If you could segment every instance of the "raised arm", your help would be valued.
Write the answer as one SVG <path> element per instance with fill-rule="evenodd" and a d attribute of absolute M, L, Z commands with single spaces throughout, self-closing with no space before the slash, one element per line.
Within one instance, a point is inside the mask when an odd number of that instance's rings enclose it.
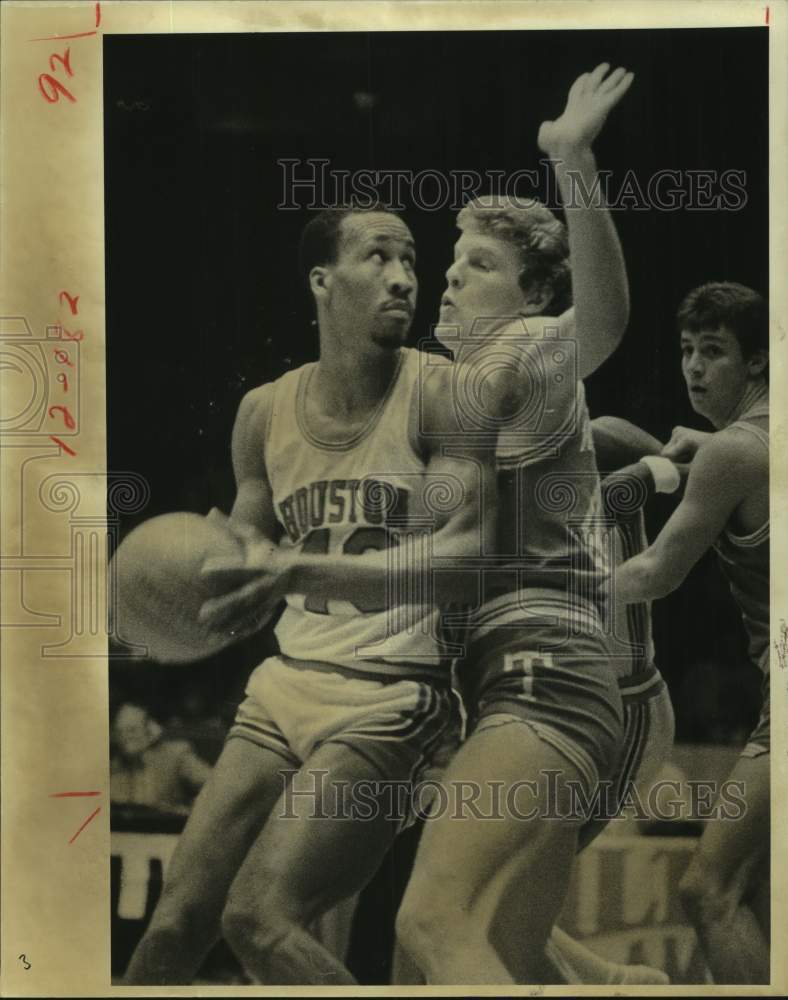
<path fill-rule="evenodd" d="M 629 319 L 629 294 L 623 253 L 611 216 L 602 199 L 599 176 L 592 146 L 609 113 L 630 87 L 634 76 L 620 67 L 608 76 L 609 64 L 605 63 L 578 78 L 570 89 L 565 110 L 558 120 L 544 122 L 539 130 L 538 145 L 554 162 L 556 177 L 564 204 L 569 237 L 574 308 L 559 318 L 563 331 L 573 332 L 578 341 L 578 376 L 583 379 L 597 369 L 620 343 Z"/>
<path fill-rule="evenodd" d="M 720 432 L 711 436 L 698 451 L 690 467 L 685 494 L 680 504 L 650 547 L 617 569 L 614 582 L 617 598 L 629 603 L 664 597 L 679 586 L 702 555 L 712 546 L 743 499 L 758 485 L 762 473 L 757 456 L 731 432 Z"/>

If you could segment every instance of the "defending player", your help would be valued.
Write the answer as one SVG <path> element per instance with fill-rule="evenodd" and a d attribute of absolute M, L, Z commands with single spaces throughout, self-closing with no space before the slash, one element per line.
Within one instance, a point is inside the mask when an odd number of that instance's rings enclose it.
<path fill-rule="evenodd" d="M 422 617 L 405 617 L 399 630 L 392 626 L 385 587 L 366 586 L 324 601 L 291 594 L 276 630 L 281 653 L 254 670 L 224 750 L 191 815 L 169 867 L 161 899 L 126 974 L 128 983 L 183 984 L 191 980 L 220 929 L 250 974 L 265 983 L 353 984 L 351 973 L 308 931 L 312 920 L 361 888 L 376 870 L 397 829 L 397 816 L 377 800 L 385 783 L 411 780 L 442 734 L 448 712 L 448 668 L 432 602 L 424 603 Z M 435 404 L 446 397 L 445 365 L 422 385 L 418 354 L 403 348 L 416 298 L 415 251 L 411 234 L 400 218 L 383 211 L 323 212 L 305 228 L 301 250 L 318 316 L 320 359 L 246 395 L 233 432 L 233 462 L 238 491 L 229 522 L 264 562 L 281 550 L 339 554 L 340 563 L 365 562 L 364 552 L 397 544 L 397 528 L 406 533 L 413 515 L 424 515 L 420 502 L 424 479 L 458 490 L 457 504 L 434 526 L 437 549 L 450 536 L 447 552 L 478 552 L 484 455 L 472 462 L 443 455 L 440 442 L 457 437 L 450 412 Z M 228 595 L 207 606 L 204 618 L 235 633 L 254 631 L 267 619 L 279 592 L 249 603 L 230 566 L 224 569 Z M 341 790 L 366 783 L 374 807 L 363 822 L 347 818 Z"/>
<path fill-rule="evenodd" d="M 455 352 L 455 360 L 473 369 L 474 355 L 492 360 L 492 368 L 520 369 L 519 391 L 497 444 L 499 499 L 496 572 L 485 572 L 484 604 L 474 620 L 460 674 L 469 708 L 471 734 L 443 777 L 454 807 L 427 823 L 398 921 L 399 938 L 430 984 L 540 982 L 563 981 L 544 953 L 546 941 L 564 900 L 582 821 L 568 806 L 572 784 L 592 798 L 599 782 L 615 775 L 622 741 L 621 700 L 610 665 L 611 649 L 593 596 L 609 565 L 597 538 L 602 512 L 591 430 L 581 379 L 596 369 L 617 346 L 628 319 L 628 295 L 623 256 L 608 212 L 580 192 L 592 192 L 598 178 L 591 145 L 610 111 L 630 86 L 632 75 L 604 65 L 575 81 L 562 117 L 541 127 L 538 144 L 551 156 L 567 209 L 568 247 L 563 227 L 544 206 L 503 205 L 493 198 L 468 205 L 457 218 L 461 231 L 442 304 L 439 335 Z M 502 809 L 493 785 L 522 793 Z M 475 814 L 496 819 L 471 818 L 460 799 L 472 790 Z M 568 361 L 574 337 L 577 342 L 577 371 Z M 516 944 L 498 930 L 517 926 Z M 575 310 L 567 312 L 571 289 Z"/>
<path fill-rule="evenodd" d="M 693 408 L 712 423 L 717 432 L 687 443 L 687 435 L 678 434 L 666 450 L 687 459 L 696 448 L 683 500 L 651 546 L 618 570 L 614 581 L 618 595 L 631 602 L 660 598 L 677 588 L 700 557 L 713 545 L 743 617 L 752 661 L 763 671 L 764 700 L 760 720 L 729 778 L 742 782 L 748 811 L 734 822 L 721 817 L 709 823 L 679 889 L 717 983 L 765 983 L 769 981 L 770 714 L 769 709 L 769 479 L 768 307 L 762 296 L 743 286 L 728 282 L 706 284 L 690 292 L 678 311 L 683 373 Z"/>

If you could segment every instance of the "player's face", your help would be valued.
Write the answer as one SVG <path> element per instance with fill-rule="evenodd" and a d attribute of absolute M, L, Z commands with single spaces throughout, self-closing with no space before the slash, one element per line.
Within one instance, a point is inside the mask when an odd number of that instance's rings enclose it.
<path fill-rule="evenodd" d="M 715 330 L 702 330 L 696 333 L 685 331 L 681 332 L 682 372 L 686 382 L 690 400 L 694 410 L 704 416 L 717 426 L 723 426 L 740 401 L 746 389 L 750 372 L 735 335 L 724 325 Z"/>
<path fill-rule="evenodd" d="M 454 261 L 446 273 L 447 288 L 441 300 L 437 336 L 450 348 L 458 335 L 462 339 L 470 335 L 477 320 L 528 315 L 530 310 L 527 298 L 519 282 L 522 267 L 517 249 L 508 242 L 483 233 L 465 230 L 454 246 Z M 441 326 L 445 326 L 444 336 L 441 336 Z"/>
<path fill-rule="evenodd" d="M 405 342 L 411 325 L 415 308 L 417 289 L 415 270 L 415 244 L 409 229 L 398 217 L 381 212 L 350 214 L 342 223 L 337 261 L 328 270 L 330 274 L 328 307 L 337 326 L 384 347 L 399 347 Z"/>

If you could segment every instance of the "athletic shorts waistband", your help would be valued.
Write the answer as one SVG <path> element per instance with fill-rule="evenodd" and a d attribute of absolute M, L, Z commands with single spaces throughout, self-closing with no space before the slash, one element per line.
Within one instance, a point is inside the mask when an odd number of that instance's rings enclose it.
<path fill-rule="evenodd" d="M 419 683 L 425 683 L 437 688 L 450 688 L 450 676 L 448 672 L 420 664 L 389 663 L 384 661 L 364 661 L 366 669 L 351 668 L 345 665 L 322 661 L 296 659 L 281 653 L 277 656 L 286 666 L 296 669 L 336 674 L 352 679 L 371 681 L 387 685 L 409 680 Z"/>

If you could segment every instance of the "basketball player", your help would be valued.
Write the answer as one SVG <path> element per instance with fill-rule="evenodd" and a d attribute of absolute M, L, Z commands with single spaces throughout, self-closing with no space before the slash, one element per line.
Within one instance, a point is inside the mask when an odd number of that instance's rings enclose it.
<path fill-rule="evenodd" d="M 551 157 L 567 210 L 568 246 L 564 228 L 544 206 L 504 204 L 492 197 L 467 205 L 458 216 L 459 237 L 441 308 L 438 336 L 455 351 L 455 362 L 471 366 L 475 354 L 494 360 L 493 367 L 521 367 L 521 394 L 499 434 L 496 451 L 498 473 L 497 570 L 485 572 L 484 604 L 473 620 L 459 674 L 468 706 L 470 734 L 443 778 L 454 807 L 427 822 L 398 921 L 398 937 L 430 984 L 548 983 L 565 981 L 544 952 L 548 937 L 563 904 L 582 820 L 568 804 L 572 787 L 592 798 L 600 781 L 612 779 L 617 771 L 623 734 L 621 699 L 610 662 L 613 652 L 593 596 L 607 570 L 608 562 L 595 535 L 603 513 L 590 424 L 581 379 L 595 370 L 618 345 L 628 320 L 628 294 L 623 255 L 608 211 L 577 191 L 593 192 L 598 176 L 591 145 L 610 111 L 628 89 L 633 75 L 605 64 L 574 82 L 562 117 L 541 127 L 538 144 Z M 473 819 L 460 797 L 478 789 Z M 570 364 L 573 339 L 577 342 L 576 370 Z M 496 794 L 508 795 L 504 808 Z M 516 940 L 505 928 L 517 927 Z"/>
<path fill-rule="evenodd" d="M 749 657 L 763 672 L 764 700 L 760 720 L 729 778 L 742 783 L 748 811 L 735 822 L 722 817 L 709 822 L 680 888 L 683 902 L 698 934 L 716 983 L 768 983 L 769 977 L 770 714 L 769 709 L 769 477 L 768 307 L 761 295 L 739 284 L 723 282 L 706 284 L 690 292 L 678 310 L 683 372 L 693 409 L 712 423 L 716 431 L 697 443 L 683 500 L 651 546 L 616 571 L 616 593 L 630 603 L 662 597 L 677 588 L 700 557 L 713 545 L 740 610 L 749 639 Z M 685 456 L 693 449 L 685 444 Z"/>
<path fill-rule="evenodd" d="M 254 670 L 221 757 L 194 807 L 171 862 L 159 904 L 127 970 L 127 983 L 181 984 L 189 982 L 221 930 L 251 977 L 269 983 L 348 985 L 355 982 L 346 967 L 310 934 L 309 924 L 340 901 L 361 889 L 378 867 L 397 830 L 397 816 L 377 799 L 385 782 L 410 782 L 439 739 L 449 714 L 449 672 L 432 602 L 401 625 L 388 612 L 386 589 L 370 586 L 320 599 L 291 593 L 276 629 L 281 653 Z M 345 564 L 395 544 L 419 508 L 423 482 L 452 485 L 459 493 L 454 508 L 435 525 L 434 546 L 462 554 L 478 552 L 485 455 L 472 462 L 444 455 L 443 439 L 457 440 L 450 409 L 437 405 L 446 397 L 448 362 L 421 381 L 419 354 L 403 347 L 413 314 L 417 287 L 413 238 L 403 221 L 385 210 L 322 212 L 307 225 L 301 243 L 302 263 L 315 302 L 320 340 L 320 359 L 251 392 L 242 400 L 233 434 L 232 455 L 238 490 L 229 523 L 256 553 L 276 562 L 277 551 L 337 553 Z M 255 583 L 254 601 L 229 569 L 225 577 L 227 593 L 206 605 L 204 619 L 235 634 L 261 627 L 278 598 L 273 579 Z M 341 792 L 366 783 L 375 806 L 362 822 L 350 819 Z M 462 548 L 464 538 L 473 538 L 476 548 Z"/>
<path fill-rule="evenodd" d="M 650 608 L 649 603 L 629 604 L 620 599 L 613 602 L 614 648 L 612 663 L 622 697 L 624 725 L 624 742 L 612 802 L 623 806 L 634 790 L 641 802 L 651 782 L 667 760 L 674 741 L 675 719 L 668 689 L 655 663 Z M 663 444 L 647 432 L 620 418 L 602 417 L 592 421 L 595 452 L 602 479 L 602 496 L 606 515 L 614 525 L 615 566 L 645 549 L 648 543 L 642 506 L 655 492 L 674 493 L 686 477 L 686 467 L 677 467 L 661 455 Z M 545 950 L 568 983 L 618 985 L 669 984 L 668 976 L 661 971 L 644 965 L 627 965 L 606 960 L 570 937 L 559 926 L 555 926 Z M 579 837 L 583 848 L 605 827 L 605 816 L 587 822 Z"/>

